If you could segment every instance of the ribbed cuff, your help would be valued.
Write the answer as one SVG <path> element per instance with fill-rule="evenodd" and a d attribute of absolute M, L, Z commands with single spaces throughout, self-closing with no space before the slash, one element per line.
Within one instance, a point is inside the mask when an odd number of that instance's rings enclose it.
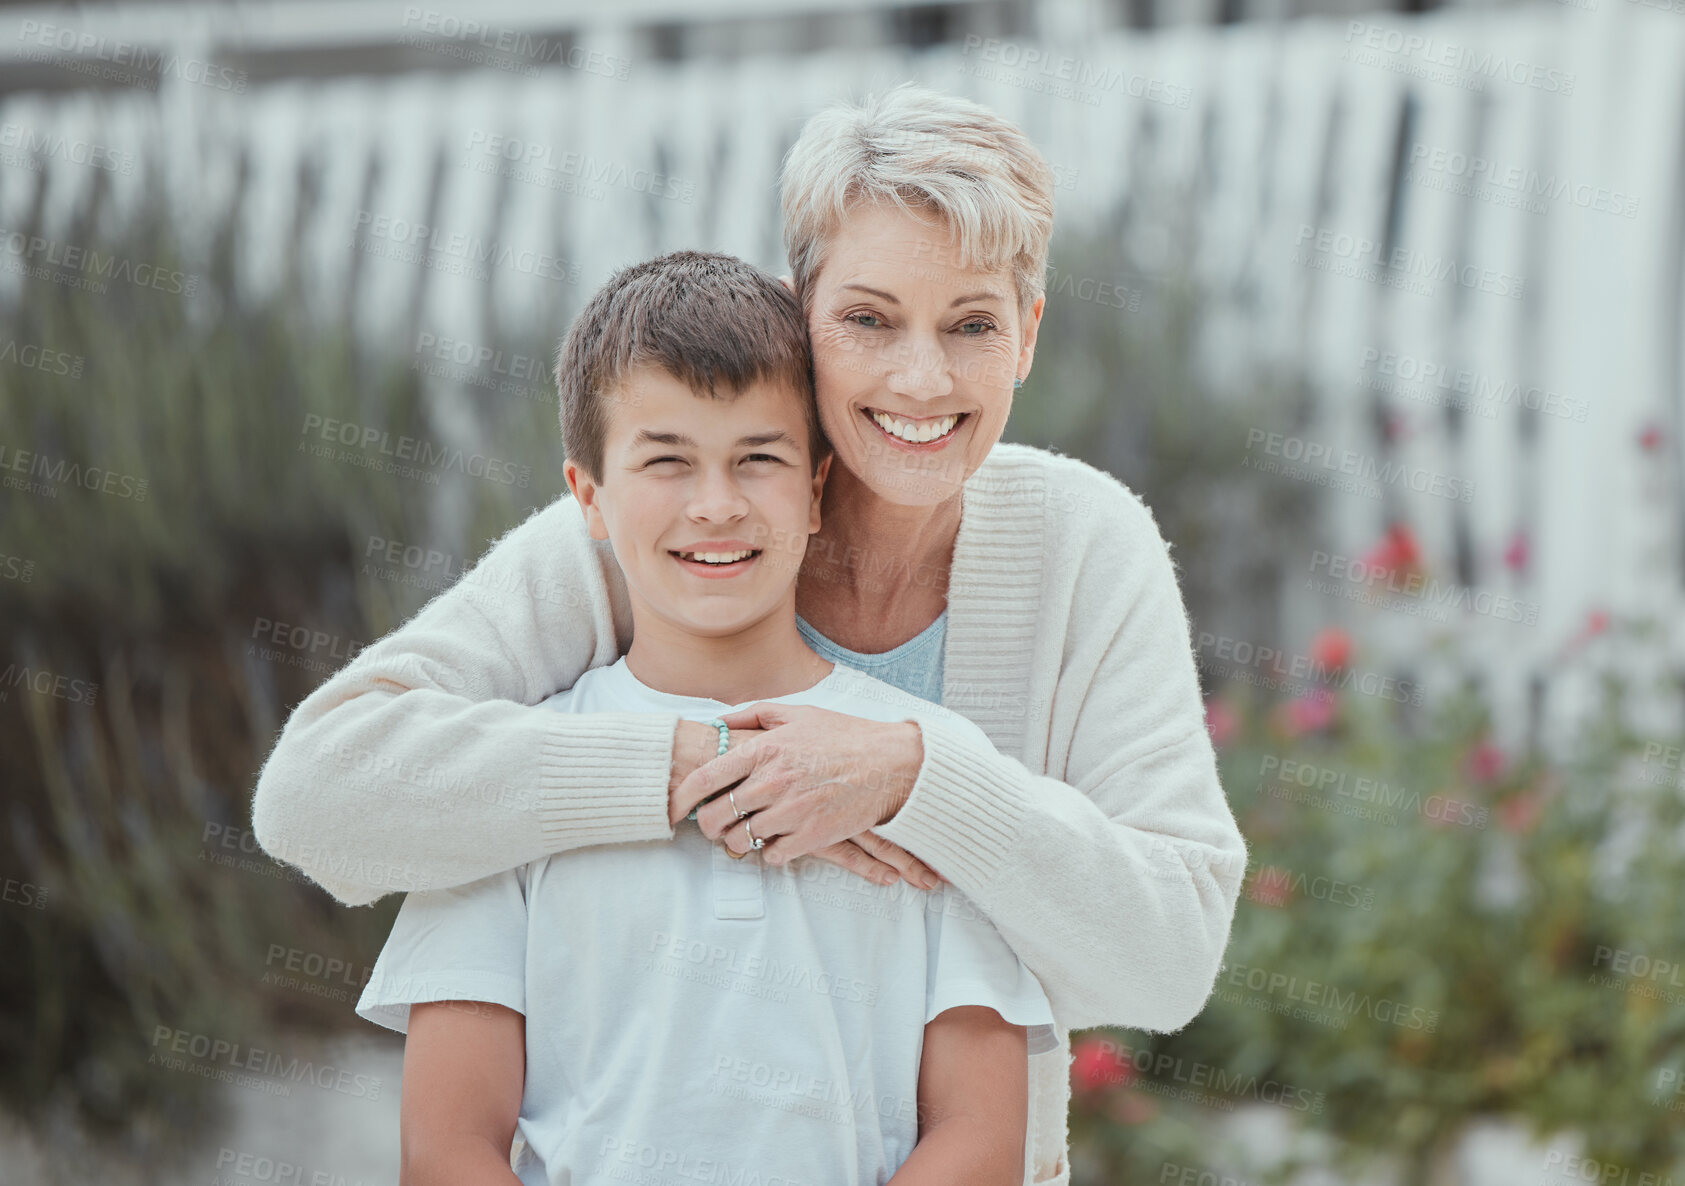
<path fill-rule="evenodd" d="M 970 894 L 986 886 L 1009 856 L 1027 807 L 1027 790 L 1000 756 L 982 752 L 974 741 L 938 718 L 919 716 L 925 758 L 908 799 L 889 822 L 871 830 L 912 853 Z"/>
<path fill-rule="evenodd" d="M 674 833 L 668 819 L 669 785 L 678 715 L 642 713 L 555 714 L 542 743 L 538 812 L 545 838 L 552 852 L 593 845 L 671 839 Z"/>

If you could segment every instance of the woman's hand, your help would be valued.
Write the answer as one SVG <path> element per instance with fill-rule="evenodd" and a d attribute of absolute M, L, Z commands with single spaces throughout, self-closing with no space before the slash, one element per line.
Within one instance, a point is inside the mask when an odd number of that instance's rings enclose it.
<path fill-rule="evenodd" d="M 692 797 L 681 805 L 678 792 L 688 776 L 718 756 L 719 731 L 716 727 L 702 722 L 680 719 L 675 735 L 669 785 L 669 821 L 674 825 L 687 816 L 700 797 Z M 734 728 L 729 729 L 729 744 L 734 748 L 764 731 L 758 727 Z"/>
<path fill-rule="evenodd" d="M 868 831 L 893 817 L 909 795 L 923 761 L 922 735 L 916 722 L 878 722 L 811 706 L 764 702 L 721 718 L 729 727 L 758 730 L 753 737 L 684 777 L 672 796 L 671 811 L 682 818 L 692 806 L 730 787 L 738 809 L 750 814 L 754 837 L 766 841 L 761 858 L 775 866 L 809 853 L 827 859 L 839 844 L 853 840 L 867 855 L 892 866 L 912 884 L 928 889 L 940 884 L 936 873 L 903 850 Z M 730 801 L 724 795 L 698 809 L 698 822 L 707 837 L 722 840 L 731 851 L 742 854 L 750 848 L 749 827 L 735 817 Z"/>
<path fill-rule="evenodd" d="M 909 883 L 929 889 L 940 883 L 935 873 L 902 848 L 869 832 L 814 851 L 811 855 L 885 887 L 904 877 Z M 704 723 L 681 719 L 676 730 L 669 788 L 669 819 L 673 826 L 686 817 L 694 804 L 711 792 L 691 793 L 698 784 L 691 783 L 682 802 L 678 791 L 689 775 L 718 757 L 718 729 Z M 730 727 L 729 734 L 733 747 L 766 732 L 758 727 Z M 726 720 L 753 718 L 752 709 Z"/>

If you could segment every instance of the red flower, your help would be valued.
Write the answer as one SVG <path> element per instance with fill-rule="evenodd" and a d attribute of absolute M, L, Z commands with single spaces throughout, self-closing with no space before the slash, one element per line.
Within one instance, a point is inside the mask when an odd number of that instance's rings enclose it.
<path fill-rule="evenodd" d="M 1134 1079 L 1134 1067 L 1115 1042 L 1108 1039 L 1090 1036 L 1079 1041 L 1074 1049 L 1071 1073 L 1073 1088 L 1082 1094 L 1093 1094 L 1115 1086 L 1126 1085 Z"/>
<path fill-rule="evenodd" d="M 1661 428 L 1654 423 L 1648 423 L 1641 431 L 1638 438 L 1639 447 L 1647 452 L 1653 452 L 1662 444 L 1663 436 Z"/>
<path fill-rule="evenodd" d="M 1468 754 L 1466 766 L 1469 775 L 1476 783 L 1489 784 L 1496 781 L 1501 775 L 1504 764 L 1504 756 L 1501 750 L 1488 742 L 1481 741 Z"/>
<path fill-rule="evenodd" d="M 1246 896 L 1259 904 L 1278 908 L 1286 905 L 1291 897 L 1291 875 L 1289 871 L 1272 866 L 1262 866 L 1246 887 Z"/>
<path fill-rule="evenodd" d="M 1313 662 L 1323 669 L 1336 672 L 1346 667 L 1352 650 L 1352 640 L 1347 632 L 1337 627 L 1327 627 L 1320 631 L 1312 641 L 1310 650 Z"/>
<path fill-rule="evenodd" d="M 1205 717 L 1206 728 L 1213 745 L 1218 748 L 1224 748 L 1239 730 L 1239 719 L 1234 710 L 1221 700 L 1213 699 L 1206 702 Z"/>
<path fill-rule="evenodd" d="M 1364 563 L 1384 580 L 1394 569 L 1409 571 L 1420 567 L 1419 550 L 1413 534 L 1406 524 L 1395 522 L 1388 526 L 1382 540 L 1364 558 Z"/>
<path fill-rule="evenodd" d="M 1565 645 L 1565 655 L 1572 655 L 1587 644 L 1592 638 L 1605 632 L 1609 627 L 1611 620 L 1610 614 L 1603 609 L 1589 611 L 1584 625 Z"/>

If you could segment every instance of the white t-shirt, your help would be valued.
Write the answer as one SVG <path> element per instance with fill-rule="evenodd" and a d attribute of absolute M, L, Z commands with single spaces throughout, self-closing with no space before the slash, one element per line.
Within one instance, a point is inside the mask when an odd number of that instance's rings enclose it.
<path fill-rule="evenodd" d="M 754 851 L 739 862 L 683 820 L 674 840 L 572 849 L 456 888 L 408 894 L 356 1008 L 360 1016 L 403 1033 L 411 1003 L 461 998 L 502 1004 L 525 1015 L 526 1077 L 517 1131 L 525 1145 L 515 1170 L 526 1186 L 620 1182 L 757 1186 L 883 1183 L 908 1156 L 917 1140 L 917 1076 L 925 1023 L 955 1005 L 985 1005 L 1016 1025 L 1050 1026 L 1054 1020 L 1041 986 L 981 913 L 952 885 L 926 892 L 901 883 L 883 888 L 810 856 L 769 868 Z M 659 692 L 638 682 L 622 661 L 593 671 L 544 703 L 560 711 L 659 711 L 704 721 L 741 706 Z M 952 712 L 838 664 L 830 675 L 805 691 L 771 699 L 891 722 L 942 713 L 989 745 L 981 731 Z"/>

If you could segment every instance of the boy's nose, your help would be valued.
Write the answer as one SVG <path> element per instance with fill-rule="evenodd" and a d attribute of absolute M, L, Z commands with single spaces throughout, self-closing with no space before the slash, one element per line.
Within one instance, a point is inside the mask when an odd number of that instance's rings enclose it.
<path fill-rule="evenodd" d="M 729 475 L 705 473 L 699 477 L 687 510 L 693 518 L 710 520 L 727 519 L 740 517 L 747 512 L 748 502 L 735 478 Z"/>

